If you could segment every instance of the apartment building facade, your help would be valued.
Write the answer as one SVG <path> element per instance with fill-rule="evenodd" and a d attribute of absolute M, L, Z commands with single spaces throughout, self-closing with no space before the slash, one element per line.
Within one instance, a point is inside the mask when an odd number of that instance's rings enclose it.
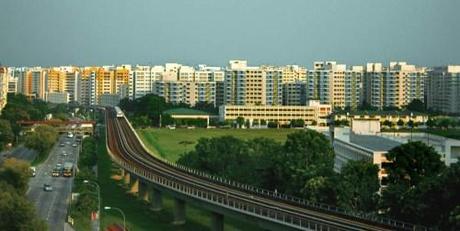
<path fill-rule="evenodd" d="M 0 66 L 0 116 L 4 107 L 6 106 L 7 102 L 8 84 L 9 77 L 8 73 L 8 69 L 9 68 Z"/>
<path fill-rule="evenodd" d="M 434 68 L 428 72 L 427 95 L 427 107 L 433 110 L 442 112 L 447 113 L 460 113 L 460 65 L 448 65 L 450 66 L 438 67 Z"/>
<path fill-rule="evenodd" d="M 421 100 L 423 103 L 425 96 L 425 83 L 427 76 L 426 68 L 422 67 L 417 67 L 414 65 L 410 65 L 405 62 L 390 62 L 389 66 L 385 67 L 380 63 L 368 63 L 366 66 L 366 70 L 364 79 L 365 85 L 365 101 L 372 106 L 380 109 L 387 108 L 402 108 L 406 106 L 415 99 Z"/>
<path fill-rule="evenodd" d="M 320 101 L 310 101 L 307 105 L 303 106 L 265 105 L 223 105 L 219 107 L 219 120 L 223 122 L 228 120 L 233 121 L 240 117 L 248 121 L 251 127 L 254 124 L 261 124 L 262 121 L 269 122 L 275 122 L 281 125 L 289 124 L 293 120 L 302 119 L 308 125 L 312 125 L 327 126 L 327 119 L 332 110 L 330 105 L 320 104 Z"/>

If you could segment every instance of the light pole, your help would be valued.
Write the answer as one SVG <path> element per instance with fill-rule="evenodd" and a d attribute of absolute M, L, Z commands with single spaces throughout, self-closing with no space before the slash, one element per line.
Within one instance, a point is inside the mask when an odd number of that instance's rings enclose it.
<path fill-rule="evenodd" d="M 105 206 L 104 209 L 107 210 L 111 210 L 111 209 L 119 211 L 122 215 L 123 219 L 123 231 L 127 230 L 126 229 L 126 218 L 124 212 L 120 209 L 115 207 Z"/>
<path fill-rule="evenodd" d="M 88 180 L 84 180 L 83 183 L 88 184 L 89 184 L 96 187 L 97 191 L 98 201 L 98 220 L 100 220 L 100 206 L 101 202 L 100 191 L 100 187 L 97 182 Z M 99 223 L 97 227 L 97 230 L 99 230 Z"/>
<path fill-rule="evenodd" d="M 411 121 L 410 128 L 411 126 L 410 131 L 410 140 L 412 143 L 412 131 L 414 124 L 413 120 L 412 122 L 413 114 L 411 111 L 410 116 L 410 120 L 408 121 Z"/>

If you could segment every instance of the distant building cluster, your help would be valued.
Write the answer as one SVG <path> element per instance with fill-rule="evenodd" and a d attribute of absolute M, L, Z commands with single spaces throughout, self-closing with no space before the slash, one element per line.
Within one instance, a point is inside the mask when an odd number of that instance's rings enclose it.
<path fill-rule="evenodd" d="M 411 65 L 404 62 L 391 62 L 387 67 L 380 63 L 369 63 L 364 66 L 349 66 L 331 61 L 323 62 L 314 62 L 311 69 L 297 65 L 275 66 L 248 66 L 246 60 L 231 60 L 226 68 L 201 65 L 194 67 L 173 63 L 153 66 L 129 65 L 81 67 L 71 66 L 49 67 L 0 67 L 0 109 L 4 107 L 6 100 L 6 92 L 23 94 L 29 97 L 42 99 L 54 103 L 77 102 L 83 105 L 115 105 L 123 98 L 135 99 L 151 93 L 164 97 L 167 102 L 188 104 L 207 103 L 218 106 L 306 106 L 309 100 L 317 100 L 322 104 L 331 105 L 331 108 L 355 108 L 364 104 L 381 109 L 391 107 L 400 108 L 405 106 L 415 99 L 427 103 L 429 108 L 447 113 L 460 113 L 460 66 L 449 66 L 430 68 Z"/>

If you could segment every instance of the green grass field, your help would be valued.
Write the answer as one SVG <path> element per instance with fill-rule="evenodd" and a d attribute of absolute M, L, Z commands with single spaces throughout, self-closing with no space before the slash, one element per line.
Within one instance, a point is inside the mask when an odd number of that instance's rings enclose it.
<path fill-rule="evenodd" d="M 159 212 L 154 212 L 150 210 L 150 206 L 147 202 L 139 200 L 136 196 L 128 193 L 121 182 L 110 178 L 115 174 L 117 174 L 118 168 L 111 160 L 107 153 L 105 146 L 105 141 L 101 141 L 98 145 L 98 179 L 101 190 L 101 195 L 102 199 L 101 206 L 110 206 L 122 209 L 126 215 L 126 222 L 129 230 L 143 231 L 152 230 L 198 230 L 209 230 L 211 222 L 210 212 L 201 209 L 191 204 L 186 204 L 186 225 L 176 226 L 172 224 L 173 216 L 174 201 L 172 197 L 167 195 L 163 194 L 163 210 Z M 232 231 L 241 230 L 260 230 L 257 226 L 226 217 L 224 229 Z M 101 216 L 102 231 L 109 225 L 116 223 L 121 225 L 123 222 L 121 215 L 115 211 L 111 210 L 105 211 L 103 210 Z"/>
<path fill-rule="evenodd" d="M 153 152 L 170 161 L 176 162 L 183 153 L 193 150 L 199 138 L 208 138 L 229 135 L 242 139 L 251 139 L 259 137 L 271 138 L 283 144 L 286 139 L 288 134 L 298 130 L 292 129 L 205 129 L 201 128 L 191 129 L 177 129 L 173 130 L 165 129 L 156 129 L 150 128 L 148 129 L 138 129 L 137 131 L 146 146 Z"/>

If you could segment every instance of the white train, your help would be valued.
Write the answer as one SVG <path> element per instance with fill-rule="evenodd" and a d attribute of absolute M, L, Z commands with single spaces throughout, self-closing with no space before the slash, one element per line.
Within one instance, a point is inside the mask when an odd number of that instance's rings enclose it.
<path fill-rule="evenodd" d="M 116 116 L 117 117 L 123 117 L 123 113 L 121 109 L 117 106 L 115 106 Z"/>

